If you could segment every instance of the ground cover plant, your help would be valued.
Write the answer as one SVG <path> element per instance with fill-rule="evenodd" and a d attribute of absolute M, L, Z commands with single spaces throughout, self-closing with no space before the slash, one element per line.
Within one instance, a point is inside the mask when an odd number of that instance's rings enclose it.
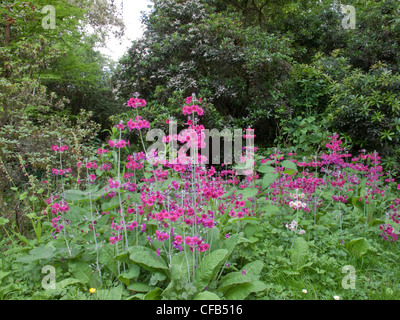
<path fill-rule="evenodd" d="M 148 102 L 135 94 L 125 103 L 128 110 L 109 131 L 108 143 L 92 148 L 92 153 L 85 157 L 77 152 L 79 146 L 66 144 L 65 136 L 53 141 L 50 150 L 57 160 L 47 178 L 41 180 L 25 171 L 29 179 L 29 187 L 23 189 L 15 185 L 11 189 L 24 206 L 23 213 L 30 224 L 24 236 L 10 219 L 0 218 L 2 233 L 0 256 L 0 299 L 83 299 L 174 300 L 221 299 L 233 300 L 258 299 L 398 299 L 400 295 L 398 259 L 399 251 L 397 239 L 399 233 L 400 185 L 389 172 L 384 172 L 378 152 L 361 150 L 356 154 L 350 154 L 338 133 L 329 133 L 314 154 L 304 157 L 288 149 L 260 149 L 247 143 L 257 133 L 248 127 L 242 136 L 243 148 L 233 164 L 219 162 L 207 163 L 208 158 L 200 152 L 207 144 L 201 119 L 207 112 L 206 104 L 194 94 L 181 102 L 184 119 L 176 124 L 182 131 L 162 136 L 160 140 L 165 149 L 153 150 L 147 134 L 152 128 L 143 116 Z M 167 116 L 158 128 L 167 128 L 178 120 Z M 1 170 L 12 186 L 13 180 L 2 161 Z"/>

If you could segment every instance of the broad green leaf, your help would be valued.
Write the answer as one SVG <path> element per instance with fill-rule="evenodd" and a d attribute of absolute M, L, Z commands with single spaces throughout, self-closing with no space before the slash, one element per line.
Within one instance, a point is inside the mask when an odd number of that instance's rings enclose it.
<path fill-rule="evenodd" d="M 163 259 L 155 253 L 153 252 L 144 251 L 140 252 L 136 252 L 130 255 L 130 259 L 145 269 L 151 271 L 160 270 L 158 269 L 164 270 L 168 269 L 168 267 Z"/>
<path fill-rule="evenodd" d="M 69 271 L 74 275 L 74 277 L 84 284 L 88 284 L 90 282 L 92 275 L 92 271 L 88 264 L 81 261 L 78 262 L 70 263 L 69 267 Z"/>
<path fill-rule="evenodd" d="M 143 300 L 143 299 L 145 295 L 146 294 L 141 293 L 137 293 L 139 294 L 136 294 L 127 298 L 126 300 Z"/>
<path fill-rule="evenodd" d="M 208 231 L 209 235 L 210 252 L 212 252 L 217 249 L 219 249 L 221 245 L 220 236 L 220 231 L 218 227 L 214 226 L 211 230 Z"/>
<path fill-rule="evenodd" d="M 162 291 L 161 296 L 166 298 L 169 299 L 173 299 L 171 298 L 176 297 L 176 293 L 175 286 L 176 281 L 173 278 L 169 283 L 167 287 Z M 186 281 L 185 283 L 187 283 Z"/>
<path fill-rule="evenodd" d="M 252 198 L 256 196 L 258 192 L 258 189 L 256 188 L 246 188 L 239 191 L 242 195 L 243 196 L 243 200 L 247 200 L 248 198 Z"/>
<path fill-rule="evenodd" d="M 287 169 L 282 172 L 285 174 L 290 175 L 294 175 L 297 171 L 293 169 Z"/>
<path fill-rule="evenodd" d="M 173 256 L 171 261 L 170 274 L 171 279 L 176 280 L 184 279 L 188 282 L 189 277 L 192 273 L 193 267 L 193 259 L 188 255 L 186 260 L 186 258 L 184 252 L 182 254 L 176 255 Z"/>
<path fill-rule="evenodd" d="M 130 253 L 125 251 L 125 252 L 120 253 L 116 255 L 114 256 L 116 257 L 114 257 L 116 261 L 120 261 L 128 264 L 130 263 L 129 255 Z M 128 250 L 129 252 L 129 249 Z"/>
<path fill-rule="evenodd" d="M 157 271 L 152 274 L 152 275 L 149 282 L 149 285 L 154 286 L 160 281 L 162 281 L 166 279 L 167 277 L 165 273 L 162 273 Z"/>
<path fill-rule="evenodd" d="M 1 280 L 10 274 L 12 272 L 5 272 L 0 270 L 0 282 L 1 284 Z"/>
<path fill-rule="evenodd" d="M 109 201 L 105 203 L 104 202 L 103 208 L 102 210 L 106 212 L 110 211 L 120 206 L 120 201 L 118 196 L 115 196 Z M 121 200 L 122 202 L 122 199 Z"/>
<path fill-rule="evenodd" d="M 218 291 L 225 291 L 230 288 L 228 287 L 235 286 L 236 286 L 240 284 L 254 281 L 256 279 L 254 276 L 246 274 L 242 274 L 242 272 L 238 271 L 240 272 L 232 272 L 228 274 L 223 278 L 221 279 L 221 283 L 218 288 Z"/>
<path fill-rule="evenodd" d="M 205 256 L 196 269 L 194 283 L 198 290 L 203 290 L 213 278 L 227 258 L 229 254 L 228 250 L 224 249 L 219 249 Z"/>
<path fill-rule="evenodd" d="M 230 256 L 233 251 L 235 247 L 238 243 L 240 239 L 240 238 L 239 234 L 235 234 L 231 236 L 225 241 L 225 247 L 228 251 L 228 256 Z"/>
<path fill-rule="evenodd" d="M 269 165 L 265 164 L 261 164 L 257 169 L 258 172 L 263 173 L 276 173 L 276 169 Z"/>
<path fill-rule="evenodd" d="M 65 193 L 65 200 L 68 201 L 90 201 L 89 194 L 88 196 L 88 191 L 74 190 L 66 190 Z"/>
<path fill-rule="evenodd" d="M 251 282 L 241 284 L 232 288 L 224 295 L 227 300 L 243 300 L 251 293 L 259 292 L 264 291 L 267 287 L 265 283 L 256 280 Z"/>
<path fill-rule="evenodd" d="M 99 252 L 99 260 L 100 264 L 104 264 L 114 275 L 118 275 L 118 270 L 114 257 L 114 246 L 111 244 L 107 244 L 103 246 Z"/>
<path fill-rule="evenodd" d="M 354 239 L 347 243 L 346 246 L 352 254 L 353 254 L 358 257 L 360 257 L 366 253 L 370 248 L 370 246 L 366 238 L 360 237 L 361 238 Z"/>
<path fill-rule="evenodd" d="M 80 283 L 81 282 L 77 279 L 72 278 L 69 278 L 65 279 L 56 284 L 57 288 L 59 285 L 60 289 L 63 289 L 68 286 L 76 283 Z"/>
<path fill-rule="evenodd" d="M 385 222 L 385 221 L 381 219 L 373 219 L 375 220 L 371 220 L 368 224 L 370 226 L 378 225 L 386 223 Z"/>
<path fill-rule="evenodd" d="M 156 288 L 146 294 L 143 298 L 143 300 L 159 300 L 161 299 L 162 289 L 158 288 Z"/>
<path fill-rule="evenodd" d="M 193 297 L 193 300 L 220 300 L 220 297 L 214 293 L 208 291 L 204 291 L 197 294 Z"/>
<path fill-rule="evenodd" d="M 139 245 L 135 245 L 137 246 L 132 246 L 128 248 L 128 250 L 129 254 L 133 254 L 133 253 L 146 251 L 147 252 L 154 252 L 153 250 L 147 247 Z M 122 257 L 123 255 L 127 254 L 126 252 L 118 255 L 118 257 Z"/>
<path fill-rule="evenodd" d="M 263 190 L 267 188 L 279 177 L 278 173 L 268 173 L 263 176 L 261 184 Z"/>
<path fill-rule="evenodd" d="M 260 260 L 256 260 L 254 261 L 249 263 L 245 265 L 242 269 L 244 269 L 248 275 L 259 276 L 261 272 L 264 267 L 264 263 Z"/>
<path fill-rule="evenodd" d="M 122 285 L 119 285 L 119 286 L 111 288 L 112 289 L 101 289 L 97 290 L 97 295 L 100 300 L 121 300 L 122 296 L 122 293 L 123 289 Z"/>
<path fill-rule="evenodd" d="M 135 278 L 139 276 L 140 274 L 140 267 L 137 265 L 132 264 L 127 272 L 121 273 L 118 278 L 118 280 L 122 282 L 126 285 L 128 286 L 130 284 L 130 280 Z"/>
<path fill-rule="evenodd" d="M 268 204 L 260 207 L 259 209 L 263 214 L 267 214 L 267 215 L 275 213 L 279 213 L 279 207 L 275 205 Z"/>
<path fill-rule="evenodd" d="M 50 244 L 40 246 L 31 250 L 28 256 L 21 257 L 15 260 L 17 262 L 29 263 L 35 261 L 43 259 L 48 259 L 52 258 L 56 250 L 52 243 L 48 243 Z"/>
<path fill-rule="evenodd" d="M 138 292 L 148 292 L 152 289 L 148 284 L 142 283 L 132 283 L 126 288 L 129 290 L 135 291 Z"/>
<path fill-rule="evenodd" d="M 297 168 L 296 164 L 291 161 L 287 160 L 285 160 L 281 162 L 280 165 L 288 169 L 291 169 L 296 170 Z"/>
<path fill-rule="evenodd" d="M 290 255 L 292 265 L 294 270 L 297 270 L 301 268 L 307 261 L 309 253 L 309 246 L 307 242 L 301 237 L 297 237 L 291 250 L 291 257 Z"/>

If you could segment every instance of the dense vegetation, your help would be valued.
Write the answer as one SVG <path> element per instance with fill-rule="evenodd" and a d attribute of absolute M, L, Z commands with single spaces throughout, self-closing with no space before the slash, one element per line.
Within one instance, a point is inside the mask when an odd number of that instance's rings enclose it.
<path fill-rule="evenodd" d="M 400 56 L 400 3 L 394 0 L 348 1 L 344 5 L 355 7 L 355 25 L 348 29 L 349 14 L 338 1 L 226 0 L 154 0 L 151 12 L 143 16 L 144 36 L 135 42 L 117 64 L 95 50 L 111 32 L 116 38 L 123 34 L 120 7 L 113 0 L 53 0 L 57 29 L 43 27 L 45 1 L 9 1 L 0 1 L 0 173 L 0 299 L 396 299 L 400 298 L 398 247 L 400 196 Z M 230 163 L 225 160 L 231 150 L 226 149 L 212 162 L 202 157 L 201 150 L 209 146 L 203 129 L 243 130 L 243 147 Z M 146 137 L 156 129 L 166 153 L 151 150 L 151 140 Z M 168 132 L 175 122 L 178 128 L 175 135 Z M 177 151 L 186 144 L 192 152 Z M 254 139 L 255 149 L 247 144 Z M 161 140 L 160 131 L 167 133 Z"/>

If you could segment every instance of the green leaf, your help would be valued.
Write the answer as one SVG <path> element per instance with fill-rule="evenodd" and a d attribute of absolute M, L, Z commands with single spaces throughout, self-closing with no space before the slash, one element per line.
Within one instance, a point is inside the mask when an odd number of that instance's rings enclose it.
<path fill-rule="evenodd" d="M 228 258 L 231 255 L 235 247 L 238 243 L 240 239 L 240 238 L 239 234 L 235 234 L 231 236 L 225 241 L 225 247 L 228 251 Z"/>
<path fill-rule="evenodd" d="M 249 263 L 244 266 L 243 269 L 246 270 L 246 274 L 256 276 L 260 275 L 261 272 L 264 267 L 264 263 L 260 260 L 256 260 L 254 261 Z"/>
<path fill-rule="evenodd" d="M 291 161 L 287 160 L 285 160 L 281 162 L 280 165 L 288 169 L 297 170 L 297 168 L 296 164 Z"/>
<path fill-rule="evenodd" d="M 126 285 L 128 286 L 130 284 L 130 280 L 135 278 L 139 276 L 140 274 L 140 267 L 137 265 L 131 265 L 128 271 L 120 274 L 118 278 L 118 280 L 122 282 Z"/>
<path fill-rule="evenodd" d="M 145 269 L 151 271 L 160 270 L 165 270 L 169 269 L 164 260 L 159 256 L 156 253 L 147 251 L 144 251 L 140 252 L 134 252 L 134 253 L 130 255 L 130 259 Z"/>
<path fill-rule="evenodd" d="M 187 282 L 189 278 L 189 274 L 192 274 L 193 266 L 193 262 L 191 258 L 186 259 L 184 254 L 178 254 L 180 255 L 175 255 L 172 257 L 170 271 L 170 276 L 172 280 L 180 281 L 178 280 L 183 279 Z"/>
<path fill-rule="evenodd" d="M 301 268 L 307 262 L 309 251 L 309 246 L 307 242 L 301 237 L 297 237 L 291 250 L 291 262 L 294 269 L 295 270 L 297 270 Z"/>
<path fill-rule="evenodd" d="M 119 286 L 111 288 L 112 289 L 101 289 L 97 290 L 97 295 L 100 300 L 121 300 L 122 296 L 122 293 L 123 289 L 122 285 L 119 285 Z"/>
<path fill-rule="evenodd" d="M 88 264 L 81 261 L 77 262 L 74 262 L 69 265 L 69 270 L 74 276 L 77 279 L 82 283 L 87 285 L 90 281 L 92 276 L 92 271 Z"/>
<path fill-rule="evenodd" d="M 1 284 L 1 280 L 5 277 L 7 276 L 12 272 L 5 272 L 0 270 L 0 282 Z"/>
<path fill-rule="evenodd" d="M 244 283 L 237 286 L 236 286 L 230 290 L 224 295 L 227 300 L 243 300 L 251 293 L 259 292 L 263 291 L 267 288 L 266 284 L 260 281 L 251 281 L 253 282 Z"/>
<path fill-rule="evenodd" d="M 199 291 L 204 290 L 204 289 L 216 274 L 227 258 L 229 254 L 228 250 L 224 249 L 218 249 L 210 254 L 206 255 L 200 263 L 196 270 L 195 275 L 194 283 L 196 287 Z"/>
<path fill-rule="evenodd" d="M 9 221 L 9 219 L 6 219 L 2 217 L 0 217 L 0 226 L 2 226 L 6 225 Z"/>
<path fill-rule="evenodd" d="M 385 221 L 381 219 L 373 219 L 375 220 L 371 220 L 368 224 L 369 226 L 373 226 L 383 224 L 385 223 Z"/>
<path fill-rule="evenodd" d="M 118 270 L 114 257 L 114 246 L 111 244 L 107 244 L 100 250 L 99 255 L 99 262 L 100 264 L 104 264 L 114 275 L 118 275 Z"/>
<path fill-rule="evenodd" d="M 159 300 L 161 299 L 162 289 L 158 288 L 156 288 L 146 294 L 143 298 L 143 300 Z"/>
<path fill-rule="evenodd" d="M 27 196 L 28 192 L 24 192 L 25 193 L 21 194 L 20 193 L 19 200 L 24 200 Z"/>
<path fill-rule="evenodd" d="M 279 213 L 279 207 L 275 205 L 272 205 L 268 204 L 260 207 L 259 209 L 263 214 L 272 215 L 274 213 Z"/>
<path fill-rule="evenodd" d="M 65 279 L 57 283 L 56 286 L 57 287 L 59 286 L 60 289 L 63 289 L 68 286 L 76 283 L 80 283 L 81 282 L 77 279 L 73 278 L 69 278 Z"/>
<path fill-rule="evenodd" d="M 297 171 L 293 169 L 287 169 L 282 172 L 285 174 L 290 175 L 294 175 Z"/>
<path fill-rule="evenodd" d="M 193 300 L 220 300 L 219 296 L 214 293 L 208 291 L 204 291 L 197 294 L 193 297 Z"/>
<path fill-rule="evenodd" d="M 258 192 L 258 189 L 256 188 L 246 188 L 240 191 L 240 192 L 242 195 L 244 200 L 247 200 L 248 198 L 252 198 L 256 196 Z"/>
<path fill-rule="evenodd" d="M 356 257 L 360 257 L 366 253 L 370 249 L 370 245 L 366 239 L 362 237 L 359 238 L 355 239 L 354 239 L 347 243 L 346 246 L 350 252 L 356 256 Z"/>
<path fill-rule="evenodd" d="M 48 259 L 52 258 L 56 250 L 52 243 L 50 243 L 45 246 L 43 245 L 33 249 L 30 251 L 28 256 L 21 257 L 15 260 L 16 262 L 31 263 L 31 262 L 43 259 Z"/>
<path fill-rule="evenodd" d="M 141 293 L 137 293 L 139 294 L 136 294 L 127 298 L 126 300 L 143 300 L 145 295 L 146 294 Z"/>
<path fill-rule="evenodd" d="M 266 173 L 263 178 L 261 183 L 262 187 L 263 190 L 267 188 L 279 177 L 278 173 Z"/>
<path fill-rule="evenodd" d="M 218 227 L 214 226 L 210 231 L 209 229 L 209 236 L 210 242 L 209 240 L 210 246 L 210 252 L 212 252 L 217 249 L 219 249 L 221 245 L 220 236 L 220 231 Z"/>
<path fill-rule="evenodd" d="M 242 274 L 242 272 L 231 272 L 221 279 L 221 283 L 219 287 L 218 286 L 218 291 L 226 291 L 230 287 L 239 285 L 239 284 L 251 282 L 255 280 L 255 277 L 251 275 L 246 274 Z"/>
<path fill-rule="evenodd" d="M 148 292 L 152 289 L 148 284 L 142 283 L 132 283 L 126 288 L 129 290 L 135 291 L 138 292 Z"/>
<path fill-rule="evenodd" d="M 264 164 L 263 164 L 258 167 L 257 171 L 261 173 L 276 173 L 276 169 L 271 166 Z"/>
<path fill-rule="evenodd" d="M 114 196 L 110 201 L 105 203 L 104 206 L 104 208 L 102 210 L 106 212 L 110 211 L 120 206 L 120 201 L 118 196 Z M 121 202 L 122 200 L 122 194 L 121 196 Z"/>
<path fill-rule="evenodd" d="M 88 193 L 88 191 L 74 190 L 66 190 L 65 193 L 65 200 L 68 201 L 90 201 Z"/>
<path fill-rule="evenodd" d="M 167 287 L 165 288 L 161 294 L 161 296 L 162 296 L 168 299 L 173 299 L 173 297 L 176 297 L 176 288 L 175 290 L 176 281 L 172 279 L 169 283 Z M 186 280 L 185 283 L 187 283 Z"/>
<path fill-rule="evenodd" d="M 151 277 L 149 283 L 149 285 L 154 286 L 160 281 L 164 281 L 167 277 L 165 273 L 163 273 L 156 271 L 158 272 L 154 272 Z"/>

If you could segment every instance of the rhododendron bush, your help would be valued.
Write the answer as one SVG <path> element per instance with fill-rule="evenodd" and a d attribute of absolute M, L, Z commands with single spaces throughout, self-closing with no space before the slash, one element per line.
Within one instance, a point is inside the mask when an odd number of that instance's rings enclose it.
<path fill-rule="evenodd" d="M 289 254 L 289 259 L 282 272 L 290 276 L 319 271 L 312 266 L 318 262 L 311 260 L 310 246 L 318 246 L 320 239 L 335 235 L 339 242 L 333 244 L 356 261 L 375 251 L 366 238 L 373 229 L 374 237 L 383 244 L 396 242 L 400 230 L 398 211 L 400 207 L 398 194 L 400 187 L 388 173 L 383 173 L 378 152 L 367 153 L 364 149 L 354 156 L 345 151 L 339 133 L 331 134 L 321 153 L 305 158 L 299 158 L 296 153 L 275 149 L 261 152 L 251 142 L 255 135 L 250 127 L 239 137 L 247 142 L 235 151 L 235 162 L 222 163 L 217 159 L 212 161 L 201 152 L 210 145 L 200 118 L 208 111 L 202 108 L 202 100 L 194 95 L 184 101 L 182 112 L 187 118 L 184 123 L 176 123 L 175 119 L 167 117 L 167 125 L 177 124 L 183 130 L 166 134 L 157 131 L 158 143 L 150 145 L 154 141 L 149 122 L 140 115 L 142 109 L 146 107 L 146 101 L 136 95 L 126 102 L 131 118 L 115 124 L 106 143 L 100 148 L 94 148 L 92 157 L 79 160 L 73 168 L 64 167 L 63 158 L 71 151 L 61 138 L 50 147 L 59 160 L 59 166 L 52 169 L 53 179 L 57 188 L 45 199 L 39 219 L 32 216 L 38 249 L 30 250 L 28 256 L 17 259 L 16 263 L 26 264 L 43 258 L 61 262 L 69 272 L 73 283 L 78 283 L 99 298 L 158 299 L 238 299 L 265 297 L 271 284 L 265 274 L 269 261 L 266 249 L 273 240 L 279 244 L 281 255 Z M 133 134 L 143 151 L 132 151 L 135 143 L 126 137 Z M 57 297 L 62 293 L 57 288 L 46 292 L 47 297 Z M 352 234 L 354 228 L 361 230 L 358 237 Z M 36 258 L 37 250 L 43 255 Z M 225 154 L 233 149 L 225 148 Z"/>

